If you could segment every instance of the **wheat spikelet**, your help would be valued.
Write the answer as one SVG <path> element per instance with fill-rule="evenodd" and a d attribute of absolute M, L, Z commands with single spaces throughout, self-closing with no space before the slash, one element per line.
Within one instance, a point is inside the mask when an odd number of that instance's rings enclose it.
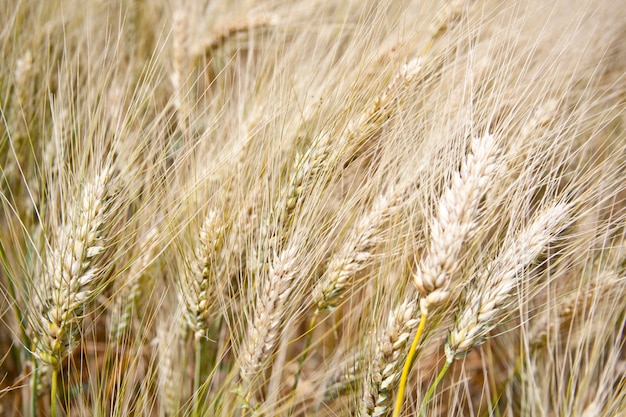
<path fill-rule="evenodd" d="M 488 333 L 496 324 L 495 319 L 498 314 L 502 314 L 506 303 L 519 280 L 521 271 L 537 256 L 562 228 L 569 209 L 568 205 L 560 203 L 551 207 L 538 215 L 531 224 L 518 235 L 497 258 L 484 274 L 478 278 L 466 296 L 467 303 L 457 318 L 454 327 L 449 333 L 446 345 L 446 354 L 448 362 L 464 355 L 472 348 L 482 343 Z"/>
<path fill-rule="evenodd" d="M 318 311 L 335 308 L 342 299 L 346 289 L 349 285 L 349 280 L 369 265 L 374 255 L 373 251 L 380 240 L 380 232 L 382 227 L 398 210 L 408 194 L 409 187 L 402 187 L 397 192 L 392 186 L 390 189 L 376 198 L 370 210 L 358 219 L 355 225 L 349 233 L 348 238 L 337 252 L 331 259 L 324 275 L 313 291 L 313 300 Z"/>
<path fill-rule="evenodd" d="M 110 182 L 111 170 L 107 165 L 96 177 L 94 181 L 85 185 L 82 193 L 80 205 L 76 207 L 70 207 L 68 218 L 56 241 L 56 245 L 47 258 L 47 265 L 44 275 L 44 297 L 41 301 L 40 312 L 34 317 L 33 328 L 35 333 L 34 354 L 45 364 L 55 369 L 59 367 L 63 358 L 73 350 L 78 343 L 77 337 L 83 318 L 84 307 L 103 289 L 102 278 L 102 268 L 95 264 L 96 258 L 104 252 L 105 248 L 102 234 L 109 216 L 109 208 L 112 189 Z"/>
<path fill-rule="evenodd" d="M 245 342 L 241 350 L 240 365 L 240 376 L 244 387 L 252 392 L 251 382 L 264 368 L 269 357 L 277 344 L 289 299 L 293 288 L 293 281 L 297 272 L 297 251 L 293 248 L 289 248 L 273 260 L 267 278 L 261 283 L 260 293 L 254 309 L 254 315 L 249 325 Z"/>
<path fill-rule="evenodd" d="M 416 314 L 416 306 L 413 300 L 404 302 L 390 313 L 387 326 L 378 339 L 371 369 L 364 386 L 365 392 L 361 400 L 360 415 L 377 417 L 386 415 L 389 410 L 394 390 L 399 382 L 404 361 L 404 352 L 410 339 L 412 332 L 419 324 L 419 320 L 415 318 Z"/>
<path fill-rule="evenodd" d="M 450 292 L 449 288 L 451 277 L 455 273 L 463 245 L 475 227 L 480 200 L 484 194 L 489 184 L 490 178 L 496 168 L 496 147 L 492 135 L 487 134 L 480 138 L 473 138 L 471 146 L 471 152 L 467 157 L 460 170 L 454 174 L 451 185 L 446 189 L 439 201 L 436 214 L 432 220 L 430 227 L 431 240 L 425 256 L 419 264 L 416 272 L 413 276 L 414 284 L 421 293 L 420 306 L 423 314 L 427 314 L 430 310 L 446 301 Z"/>

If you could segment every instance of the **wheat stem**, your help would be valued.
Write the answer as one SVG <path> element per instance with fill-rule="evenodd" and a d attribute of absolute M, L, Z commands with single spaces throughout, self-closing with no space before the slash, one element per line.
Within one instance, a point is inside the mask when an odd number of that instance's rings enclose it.
<path fill-rule="evenodd" d="M 193 397 L 193 417 L 199 417 L 200 413 L 201 396 L 200 387 L 202 363 L 202 339 L 195 339 L 195 353 L 194 374 Z"/>
<path fill-rule="evenodd" d="M 447 372 L 453 361 L 454 360 L 446 359 L 444 365 L 438 374 L 435 380 L 431 385 L 424 398 L 422 402 L 422 406 L 420 408 L 419 417 L 423 416 L 426 410 L 427 403 L 428 403 L 434 394 L 437 387 L 443 379 Z"/>
<path fill-rule="evenodd" d="M 395 405 L 393 415 L 393 417 L 399 417 L 402 409 L 404 393 L 408 376 L 418 344 L 424 329 L 427 317 L 426 313 L 422 312 L 419 326 L 408 353 L 407 358 L 404 364 L 402 372 Z"/>
<path fill-rule="evenodd" d="M 56 400 L 57 396 L 58 374 L 58 368 L 54 367 L 52 370 L 51 383 L 51 396 L 50 400 L 51 402 L 50 409 L 51 413 L 51 417 L 56 417 L 56 411 L 57 407 Z"/>
<path fill-rule="evenodd" d="M 476 225 L 479 209 L 479 203 L 489 183 L 490 178 L 496 168 L 496 148 L 493 137 L 487 134 L 482 137 L 473 139 L 471 145 L 472 152 L 466 156 L 459 172 L 456 172 L 451 184 L 445 191 L 439 201 L 436 214 L 431 223 L 431 242 L 424 258 L 419 263 L 417 273 L 413 276 L 414 284 L 421 293 L 420 304 L 422 316 L 420 324 L 421 330 L 416 335 L 412 345 L 416 348 L 431 310 L 445 302 L 449 296 L 451 279 L 457 268 L 464 243 L 472 233 Z M 402 408 L 404 390 L 415 352 L 414 348 L 406 358 L 400 382 L 400 388 L 394 410 L 394 417 L 398 417 Z"/>
<path fill-rule="evenodd" d="M 37 417 L 37 401 L 38 395 L 37 397 L 38 380 L 39 368 L 33 363 L 32 375 L 31 379 L 29 383 L 30 387 L 30 405 L 29 403 L 30 408 L 29 413 L 31 417 Z"/>

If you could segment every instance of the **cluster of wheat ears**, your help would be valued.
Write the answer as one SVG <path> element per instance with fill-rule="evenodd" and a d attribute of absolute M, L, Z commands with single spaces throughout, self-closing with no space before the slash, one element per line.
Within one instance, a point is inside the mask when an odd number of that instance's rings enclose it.
<path fill-rule="evenodd" d="M 0 414 L 8 416 L 617 416 L 626 408 L 626 5 L 622 0 L 362 0 L 261 1 L 241 0 L 7 0 L 0 4 Z"/>

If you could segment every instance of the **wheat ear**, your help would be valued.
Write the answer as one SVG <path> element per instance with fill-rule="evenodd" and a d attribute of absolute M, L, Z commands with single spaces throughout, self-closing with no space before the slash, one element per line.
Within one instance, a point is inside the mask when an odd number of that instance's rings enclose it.
<path fill-rule="evenodd" d="M 350 155 L 353 159 L 361 153 L 365 144 L 380 131 L 385 121 L 389 119 L 397 108 L 397 103 L 403 100 L 413 84 L 418 80 L 422 70 L 423 64 L 421 59 L 417 58 L 413 59 L 402 65 L 391 81 L 380 95 L 374 98 L 366 110 L 354 119 L 350 121 L 346 130 L 339 138 L 334 151 L 345 155 Z M 340 156 L 336 154 L 336 159 Z"/>
<path fill-rule="evenodd" d="M 40 312 L 37 316 L 38 321 L 33 325 L 37 335 L 34 352 L 37 357 L 54 368 L 58 368 L 63 358 L 72 351 L 77 344 L 77 336 L 83 317 L 84 306 L 97 295 L 97 290 L 102 288 L 99 281 L 102 277 L 102 270 L 94 264 L 95 259 L 104 252 L 105 248 L 102 232 L 108 218 L 111 192 L 110 177 L 110 167 L 105 167 L 94 181 L 85 185 L 79 207 L 68 209 L 69 215 L 65 226 L 56 240 L 56 245 L 47 258 L 47 266 L 44 275 L 46 289 Z"/>
<path fill-rule="evenodd" d="M 482 343 L 488 333 L 495 325 L 495 319 L 497 314 L 501 313 L 512 291 L 518 283 L 521 271 L 536 257 L 555 236 L 559 231 L 568 212 L 568 206 L 564 204 L 557 204 L 537 216 L 530 226 L 517 236 L 499 256 L 485 274 L 475 280 L 475 285 L 471 288 L 466 296 L 467 305 L 457 318 L 454 326 L 449 335 L 446 345 L 446 355 L 449 361 L 463 356 L 472 348 Z"/>
<path fill-rule="evenodd" d="M 535 321 L 529 330 L 528 339 L 530 348 L 535 349 L 545 346 L 552 331 L 569 328 L 578 315 L 584 314 L 590 311 L 594 302 L 600 299 L 605 303 L 612 298 L 614 298 L 614 293 L 620 282 L 619 276 L 614 272 L 606 271 L 599 276 L 595 278 L 593 283 L 588 284 L 579 290 L 565 296 L 559 303 L 557 307 L 557 314 L 556 319 L 547 315 Z"/>
<path fill-rule="evenodd" d="M 204 54 L 209 57 L 218 49 L 225 45 L 229 40 L 235 38 L 237 35 L 250 32 L 255 30 L 268 28 L 274 26 L 279 22 L 277 16 L 259 15 L 258 16 L 246 17 L 235 20 L 224 25 L 214 30 L 205 42 L 203 46 Z"/>
<path fill-rule="evenodd" d="M 178 291 L 183 307 L 182 315 L 187 328 L 193 332 L 194 336 L 195 358 L 193 415 L 198 416 L 201 401 L 200 394 L 200 384 L 202 364 L 202 340 L 207 337 L 207 332 L 210 324 L 211 306 L 211 296 L 212 288 L 215 284 L 216 265 L 223 241 L 225 232 L 225 225 L 220 214 L 212 209 L 205 218 L 199 234 L 198 245 L 195 251 L 194 258 L 187 263 L 191 268 L 183 273 Z"/>
<path fill-rule="evenodd" d="M 40 370 L 43 375 L 51 374 L 51 405 L 52 417 L 56 415 L 57 376 L 63 359 L 70 354 L 79 343 L 78 337 L 82 324 L 86 305 L 106 287 L 102 282 L 103 270 L 94 261 L 105 251 L 104 240 L 102 233 L 109 216 L 111 189 L 110 178 L 112 169 L 107 165 L 93 181 L 85 185 L 79 206 L 69 208 L 65 226 L 57 237 L 54 248 L 47 257 L 47 266 L 44 273 L 44 298 L 38 301 L 40 310 L 35 316 L 33 324 L 33 354 L 43 363 Z"/>
<path fill-rule="evenodd" d="M 358 219 L 355 225 L 349 233 L 348 238 L 336 253 L 332 256 L 322 280 L 317 284 L 313 292 L 313 299 L 317 311 L 321 311 L 335 308 L 343 298 L 351 278 L 368 266 L 374 255 L 373 250 L 380 241 L 380 233 L 383 225 L 396 213 L 407 196 L 407 187 L 398 192 L 393 187 L 376 198 L 370 210 Z"/>
<path fill-rule="evenodd" d="M 361 217 L 351 231 L 348 238 L 341 248 L 332 258 L 323 277 L 313 290 L 313 298 L 316 308 L 308 329 L 304 352 L 300 358 L 298 370 L 295 375 L 293 389 L 297 388 L 303 365 L 308 353 L 314 328 L 318 314 L 322 311 L 334 309 L 341 302 L 352 277 L 368 266 L 374 255 L 373 251 L 380 239 L 380 231 L 382 227 L 395 212 L 400 208 L 401 204 L 406 198 L 411 187 L 404 186 L 399 193 L 392 187 L 385 193 L 378 196 L 374 202 L 372 209 Z"/>
<path fill-rule="evenodd" d="M 412 332 L 420 321 L 415 318 L 417 307 L 413 299 L 403 303 L 390 313 L 387 326 L 378 339 L 371 369 L 364 387 L 365 391 L 361 401 L 360 414 L 364 416 L 380 417 L 388 414 L 395 388 L 400 379 L 403 362 L 404 352 L 411 337 Z"/>
<path fill-rule="evenodd" d="M 481 273 L 472 280 L 473 285 L 465 296 L 465 306 L 457 316 L 455 323 L 449 334 L 445 347 L 446 363 L 425 396 L 420 415 L 424 412 L 424 408 L 454 360 L 465 356 L 472 348 L 481 344 L 486 340 L 488 333 L 497 325 L 497 317 L 506 314 L 512 291 L 516 288 L 522 277 L 521 271 L 528 266 L 556 236 L 563 229 L 570 207 L 563 203 L 558 203 L 537 215 L 532 223 L 514 238 L 500 255 Z"/>
<path fill-rule="evenodd" d="M 167 416 L 174 416 L 179 415 L 179 411 L 181 398 L 181 388 L 183 383 L 184 373 L 183 359 L 181 361 L 181 353 L 184 349 L 182 330 L 178 324 L 179 316 L 175 315 L 169 319 L 165 319 L 157 328 L 157 336 L 155 341 L 157 345 L 158 357 L 158 389 L 160 393 L 161 404 Z"/>
<path fill-rule="evenodd" d="M 248 327 L 247 336 L 241 351 L 240 368 L 241 385 L 248 390 L 248 396 L 254 391 L 251 385 L 254 379 L 264 368 L 280 337 L 280 333 L 289 299 L 293 289 L 292 284 L 297 272 L 297 260 L 295 248 L 289 248 L 274 259 L 270 268 L 268 277 L 261 284 L 261 291 L 255 306 L 254 315 Z"/>
<path fill-rule="evenodd" d="M 355 387 L 361 379 L 363 375 L 362 369 L 363 365 L 363 361 L 361 355 L 355 355 L 349 359 L 348 365 L 344 367 L 338 367 L 329 379 L 324 383 L 324 394 L 323 401 L 332 401 Z"/>
<path fill-rule="evenodd" d="M 189 271 L 183 273 L 179 288 L 179 293 L 184 306 L 183 317 L 187 325 L 197 340 L 206 337 L 206 332 L 209 326 L 210 307 L 210 295 L 215 273 L 215 263 L 223 241 L 225 230 L 225 226 L 220 214 L 212 209 L 206 217 L 200 230 L 198 242 L 193 259 L 188 262 L 191 267 Z"/>
<path fill-rule="evenodd" d="M 451 280 L 457 269 L 463 245 L 475 228 L 479 212 L 479 203 L 497 166 L 497 149 L 493 136 L 488 133 L 483 136 L 474 138 L 471 143 L 471 153 L 467 155 L 459 171 L 454 173 L 450 186 L 445 190 L 438 203 L 437 210 L 430 225 L 430 244 L 413 277 L 413 281 L 421 295 L 420 302 L 421 316 L 420 325 L 409 350 L 400 381 L 397 399 L 394 409 L 394 417 L 398 417 L 401 411 L 404 392 L 411 364 L 431 309 L 443 304 L 449 296 Z"/>
<path fill-rule="evenodd" d="M 24 117 L 30 117 L 26 113 L 29 109 L 29 103 L 30 95 L 29 90 L 32 86 L 34 74 L 32 52 L 28 50 L 17 60 L 14 72 L 14 93 L 16 97 L 15 104 L 17 105 L 11 107 L 8 117 L 10 135 L 9 150 L 5 150 L 6 154 L 0 163 L 4 163 L 0 170 L 0 187 L 6 186 L 6 183 L 14 183 L 20 173 L 21 169 L 19 160 L 22 153 L 22 148 L 27 136 L 26 126 L 23 121 Z"/>
<path fill-rule="evenodd" d="M 449 295 L 451 278 L 456 271 L 463 245 L 475 228 L 481 199 L 488 187 L 491 177 L 497 166 L 497 154 L 493 136 L 487 134 L 480 138 L 473 138 L 471 146 L 471 152 L 463 163 L 460 171 L 455 173 L 449 186 L 439 200 L 436 213 L 430 225 L 430 244 L 413 277 L 414 283 L 421 295 L 420 307 L 423 314 L 428 314 L 431 309 L 445 302 Z"/>

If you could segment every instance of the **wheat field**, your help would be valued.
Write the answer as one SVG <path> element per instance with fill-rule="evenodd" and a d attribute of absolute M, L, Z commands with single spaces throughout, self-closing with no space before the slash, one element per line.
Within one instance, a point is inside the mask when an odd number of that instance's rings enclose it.
<path fill-rule="evenodd" d="M 0 416 L 524 416 L 585 417 L 626 416 L 626 57 L 626 3 L 619 0 L 400 0 L 396 1 L 300 0 L 4 0 L 0 10 Z"/>

